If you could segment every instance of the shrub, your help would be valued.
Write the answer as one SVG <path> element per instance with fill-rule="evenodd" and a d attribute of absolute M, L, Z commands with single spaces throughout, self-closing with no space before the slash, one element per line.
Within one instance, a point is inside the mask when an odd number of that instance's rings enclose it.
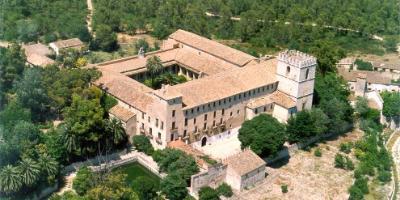
<path fill-rule="evenodd" d="M 220 199 L 219 196 L 218 192 L 212 188 L 208 186 L 200 188 L 199 193 L 199 199 L 202 200 L 218 200 Z"/>
<path fill-rule="evenodd" d="M 358 70 L 373 71 L 373 67 L 371 63 L 369 62 L 364 61 L 360 59 L 356 59 L 355 63 L 357 66 L 357 68 Z"/>
<path fill-rule="evenodd" d="M 380 170 L 378 173 L 378 180 L 383 183 L 387 183 L 387 182 L 391 181 L 391 173 L 388 171 Z"/>
<path fill-rule="evenodd" d="M 87 167 L 83 167 L 78 170 L 78 171 L 75 179 L 74 179 L 72 187 L 76 192 L 77 194 L 82 195 L 83 195 L 90 189 L 94 186 L 94 175 L 92 171 Z"/>
<path fill-rule="evenodd" d="M 281 185 L 281 189 L 282 193 L 287 193 L 288 191 L 288 187 L 285 183 L 284 185 Z"/>
<path fill-rule="evenodd" d="M 216 189 L 219 195 L 221 195 L 227 197 L 231 197 L 233 194 L 231 187 L 228 184 L 224 183 L 222 184 Z"/>
<path fill-rule="evenodd" d="M 151 144 L 149 139 L 146 136 L 142 135 L 136 135 L 132 137 L 132 141 L 133 145 L 138 151 L 146 153 L 147 155 L 151 155 L 152 154 L 154 150 Z"/>
<path fill-rule="evenodd" d="M 366 178 L 364 177 L 356 179 L 353 185 L 354 186 L 358 188 L 363 194 L 368 194 L 369 192 L 368 186 L 368 182 Z"/>
<path fill-rule="evenodd" d="M 337 153 L 335 156 L 335 167 L 338 168 L 345 169 L 346 165 L 346 162 L 344 158 L 341 154 Z"/>
<path fill-rule="evenodd" d="M 352 161 L 349 157 L 345 157 L 346 161 L 346 169 L 350 170 L 354 170 L 354 165 Z"/>
<path fill-rule="evenodd" d="M 314 155 L 317 157 L 321 157 L 322 155 L 321 149 L 319 148 L 318 148 L 314 151 Z"/>
<path fill-rule="evenodd" d="M 361 190 L 357 187 L 353 185 L 353 186 L 350 187 L 349 191 L 350 197 L 349 195 L 349 200 L 362 200 L 364 199 L 364 195 Z"/>
<path fill-rule="evenodd" d="M 352 147 L 352 143 L 348 142 L 350 143 L 341 143 L 340 146 L 340 151 L 345 152 L 343 153 L 349 154 L 351 151 Z"/>

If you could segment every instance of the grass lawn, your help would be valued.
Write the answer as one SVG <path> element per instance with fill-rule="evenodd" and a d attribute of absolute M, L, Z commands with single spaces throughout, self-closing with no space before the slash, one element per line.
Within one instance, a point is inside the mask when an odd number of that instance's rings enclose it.
<path fill-rule="evenodd" d="M 146 168 L 140 164 L 136 162 L 134 162 L 117 168 L 112 172 L 121 172 L 125 174 L 127 174 L 127 176 L 126 180 L 129 185 L 131 185 L 134 180 L 141 176 L 147 177 L 155 183 L 157 187 L 159 186 L 160 182 L 161 179 Z"/>

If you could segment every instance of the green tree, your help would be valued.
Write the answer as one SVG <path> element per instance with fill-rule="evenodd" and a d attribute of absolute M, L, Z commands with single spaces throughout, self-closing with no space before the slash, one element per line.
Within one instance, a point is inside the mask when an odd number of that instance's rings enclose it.
<path fill-rule="evenodd" d="M 168 199 L 173 200 L 180 200 L 185 198 L 188 194 L 187 188 L 186 190 L 187 185 L 186 181 L 182 178 L 180 174 L 174 173 L 169 173 L 161 182 L 161 190 L 163 194 L 165 194 Z"/>
<path fill-rule="evenodd" d="M 317 58 L 318 65 L 318 69 L 322 74 L 326 74 L 328 72 L 332 72 L 336 71 L 336 67 L 335 69 L 336 64 L 341 58 L 345 57 L 345 53 L 344 50 L 330 42 L 325 40 L 319 40 L 321 41 L 316 41 L 311 50 L 310 50 Z"/>
<path fill-rule="evenodd" d="M 220 199 L 219 196 L 218 192 L 214 189 L 208 186 L 207 186 L 200 188 L 200 189 L 198 193 L 199 193 L 199 199 L 202 200 L 218 200 Z"/>
<path fill-rule="evenodd" d="M 106 119 L 104 123 L 105 125 L 105 132 L 106 130 L 108 140 L 110 140 L 116 145 L 120 144 L 121 142 L 126 140 L 127 134 L 126 136 L 125 130 L 122 125 L 121 121 L 115 118 L 111 118 L 113 119 Z"/>
<path fill-rule="evenodd" d="M 17 168 L 10 165 L 7 165 L 0 170 L 0 191 L 6 193 L 13 193 L 19 191 L 21 188 L 23 183 L 22 180 L 21 176 Z"/>
<path fill-rule="evenodd" d="M 276 119 L 269 115 L 265 114 L 261 114 L 251 120 L 249 120 L 244 122 L 239 130 L 239 139 L 241 143 L 242 148 L 249 147 L 257 154 L 263 156 L 270 156 L 278 152 L 282 148 L 284 143 L 286 139 L 286 134 L 284 125 L 278 122 Z"/>
<path fill-rule="evenodd" d="M 23 158 L 19 163 L 17 167 L 18 170 L 21 176 L 23 183 L 28 186 L 32 186 L 35 182 L 36 183 L 40 176 L 40 166 L 37 164 L 38 163 L 30 158 Z"/>
<path fill-rule="evenodd" d="M 76 193 L 82 196 L 90 189 L 95 185 L 95 176 L 93 172 L 87 167 L 81 167 L 78 171 L 76 176 L 73 182 L 72 188 L 76 191 Z"/>
<path fill-rule="evenodd" d="M 315 108 L 311 110 L 306 110 L 299 112 L 288 120 L 288 123 L 286 128 L 288 136 L 289 141 L 294 143 L 295 142 L 303 142 L 309 138 L 320 135 L 326 132 L 329 121 L 328 117 L 324 114 L 322 110 Z"/>
<path fill-rule="evenodd" d="M 233 194 L 231 186 L 224 182 L 225 183 L 223 183 L 216 188 L 217 191 L 219 195 L 222 195 L 226 197 L 231 197 Z"/>
<path fill-rule="evenodd" d="M 366 115 L 367 115 L 369 111 L 368 100 L 365 98 L 361 97 L 357 97 L 357 99 L 355 107 L 355 112 L 359 114 L 362 118 L 366 117 Z"/>
<path fill-rule="evenodd" d="M 152 56 L 146 60 L 146 65 L 147 71 L 151 74 L 152 80 L 153 83 L 154 81 L 154 77 L 158 75 L 162 72 L 163 68 L 163 66 L 161 60 L 158 56 Z"/>
<path fill-rule="evenodd" d="M 132 137 L 132 143 L 133 145 L 138 151 L 146 153 L 147 155 L 151 155 L 152 154 L 154 150 L 152 145 L 147 137 L 143 135 L 136 135 Z"/>
<path fill-rule="evenodd" d="M 95 43 L 91 46 L 95 48 L 94 49 L 98 48 L 104 51 L 110 52 L 114 50 L 118 49 L 117 36 L 113 31 L 111 27 L 107 25 L 98 25 L 96 28 L 96 34 L 94 42 Z"/>
<path fill-rule="evenodd" d="M 104 199 L 113 200 L 139 200 L 139 199 L 136 193 L 130 188 L 125 184 L 126 174 L 112 173 L 110 173 L 100 183 L 89 190 L 86 195 L 87 199 L 92 200 Z"/>
<path fill-rule="evenodd" d="M 157 186 L 154 181 L 153 181 L 147 177 L 141 176 L 137 178 L 132 182 L 133 191 L 134 190 L 138 195 L 140 200 L 147 200 L 156 199 L 158 190 Z"/>
<path fill-rule="evenodd" d="M 13 43 L 10 48 L 4 49 L 6 48 L 0 48 L 0 91 L 4 92 L 8 92 L 12 87 L 15 81 L 19 78 L 20 78 L 23 73 L 24 69 L 25 69 L 26 57 L 20 45 Z"/>
<path fill-rule="evenodd" d="M 42 71 L 38 68 L 30 68 L 25 70 L 22 78 L 16 85 L 16 93 L 19 101 L 23 107 L 30 109 L 32 113 L 32 117 L 34 121 L 44 121 L 48 116 L 50 105 L 50 100 L 47 95 L 46 90 L 42 81 Z"/>
<path fill-rule="evenodd" d="M 39 156 L 38 163 L 40 167 L 42 174 L 48 177 L 53 177 L 58 174 L 59 166 L 59 165 L 55 159 L 51 157 L 47 154 L 43 154 Z"/>
<path fill-rule="evenodd" d="M 384 92 L 383 91 L 382 96 L 384 103 L 382 112 L 384 116 L 391 118 L 392 117 L 400 116 L 400 93 L 396 92 Z"/>

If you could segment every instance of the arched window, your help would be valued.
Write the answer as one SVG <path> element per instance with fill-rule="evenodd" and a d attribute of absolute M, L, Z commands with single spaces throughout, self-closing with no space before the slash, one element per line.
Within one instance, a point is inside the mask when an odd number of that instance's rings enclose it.
<path fill-rule="evenodd" d="M 287 66 L 286 71 L 286 75 L 289 75 L 290 71 L 290 66 Z"/>
<path fill-rule="evenodd" d="M 306 70 L 305 79 L 308 79 L 309 73 L 309 69 L 307 68 Z"/>

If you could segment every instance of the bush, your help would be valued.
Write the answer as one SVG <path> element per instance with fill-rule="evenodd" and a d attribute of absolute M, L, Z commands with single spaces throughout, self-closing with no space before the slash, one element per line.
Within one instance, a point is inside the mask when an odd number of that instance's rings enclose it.
<path fill-rule="evenodd" d="M 314 151 L 314 155 L 317 157 L 321 157 L 322 155 L 321 149 L 319 148 L 318 148 Z"/>
<path fill-rule="evenodd" d="M 82 195 L 83 195 L 90 189 L 94 186 L 94 175 L 92 171 L 87 167 L 83 167 L 78 170 L 76 177 L 73 182 L 72 188 L 76 191 L 77 194 Z"/>
<path fill-rule="evenodd" d="M 285 183 L 284 185 L 281 185 L 281 189 L 282 193 L 287 193 L 288 191 L 288 187 Z"/>
<path fill-rule="evenodd" d="M 345 157 L 346 161 L 346 169 L 350 170 L 354 170 L 354 165 L 352 161 L 349 157 Z"/>
<path fill-rule="evenodd" d="M 346 165 L 346 162 L 344 158 L 341 154 L 337 153 L 335 156 L 335 167 L 338 168 L 345 169 Z"/>
<path fill-rule="evenodd" d="M 219 186 L 218 187 L 216 190 L 217 190 L 218 194 L 226 197 L 231 197 L 233 194 L 231 187 L 232 186 L 227 185 L 229 184 L 224 183 Z"/>
<path fill-rule="evenodd" d="M 146 136 L 142 135 L 136 135 L 132 137 L 132 141 L 133 145 L 138 151 L 146 153 L 147 155 L 151 155 L 154 151 L 154 150 L 151 144 L 149 139 Z"/>
<path fill-rule="evenodd" d="M 364 61 L 360 59 L 356 59 L 355 63 L 357 66 L 357 68 L 358 70 L 373 71 L 373 67 L 371 63 L 369 62 Z"/>
<path fill-rule="evenodd" d="M 352 143 L 348 142 L 350 143 L 341 143 L 340 146 L 340 151 L 345 152 L 343 153 L 349 154 L 351 151 L 352 147 Z"/>
<path fill-rule="evenodd" d="M 378 173 L 378 180 L 383 183 L 386 183 L 391 181 L 391 173 L 388 171 L 380 170 Z"/>
<path fill-rule="evenodd" d="M 212 188 L 208 186 L 200 188 L 199 193 L 199 199 L 202 200 L 218 200 L 220 199 L 219 196 L 218 192 Z"/>

